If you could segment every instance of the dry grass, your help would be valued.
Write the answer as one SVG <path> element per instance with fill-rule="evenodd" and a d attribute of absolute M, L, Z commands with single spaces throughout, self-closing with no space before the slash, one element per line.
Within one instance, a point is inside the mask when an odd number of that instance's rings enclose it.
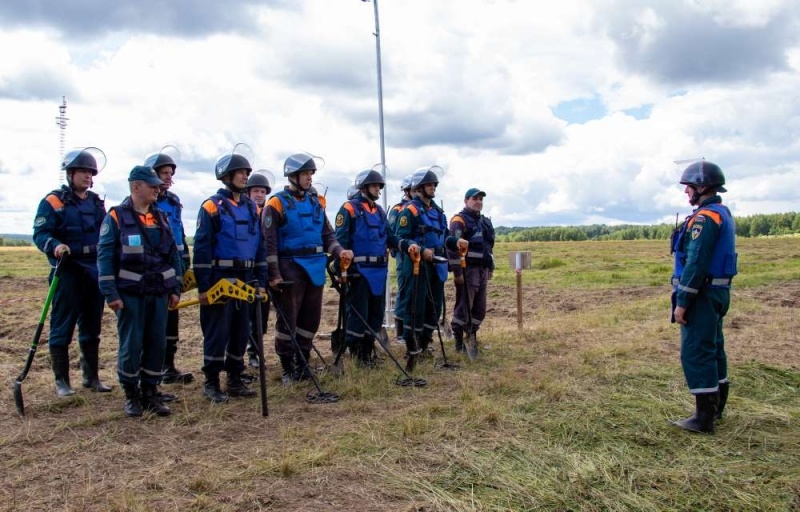
<path fill-rule="evenodd" d="M 54 394 L 44 343 L 24 384 L 27 418 L 16 417 L 10 391 L 34 331 L 45 291 L 43 262 L 35 251 L 0 250 L 0 275 L 13 276 L 0 279 L 0 374 L 7 392 L 1 396 L 0 441 L 3 465 L 0 510 L 207 510 L 508 511 L 535 510 L 800 510 L 800 383 L 798 339 L 800 293 L 799 238 L 740 241 L 743 285 L 735 289 L 726 333 L 733 385 L 728 414 L 715 436 L 690 435 L 668 426 L 666 420 L 681 417 L 693 407 L 678 366 L 678 331 L 668 323 L 668 257 L 663 242 L 555 243 L 503 247 L 500 252 L 524 248 L 546 263 L 524 273 L 524 330 L 518 333 L 513 271 L 499 268 L 490 287 L 491 311 L 479 336 L 486 349 L 476 364 L 448 352 L 463 367 L 459 372 L 436 371 L 428 360 L 416 372 L 431 382 L 425 389 L 402 388 L 392 384 L 397 372 L 389 360 L 380 371 L 362 370 L 347 362 L 345 377 L 322 376 L 322 388 L 342 395 L 337 404 L 311 405 L 302 400 L 309 386 L 279 387 L 274 353 L 268 354 L 270 417 L 261 418 L 258 400 L 238 399 L 217 407 L 201 399 L 201 383 L 165 387 L 182 395 L 169 418 L 130 419 L 123 416 L 121 390 L 103 396 L 81 389 L 75 397 L 59 400 Z M 181 368 L 197 370 L 203 357 L 196 310 L 182 313 L 182 342 L 178 357 Z M 101 374 L 107 382 L 115 382 L 116 332 L 109 313 L 104 319 Z M 326 288 L 324 333 L 334 329 L 336 296 Z M 448 305 L 453 305 L 452 284 L 448 284 Z M 79 383 L 79 370 L 73 370 L 73 383 Z M 326 340 L 318 343 L 327 358 Z"/>

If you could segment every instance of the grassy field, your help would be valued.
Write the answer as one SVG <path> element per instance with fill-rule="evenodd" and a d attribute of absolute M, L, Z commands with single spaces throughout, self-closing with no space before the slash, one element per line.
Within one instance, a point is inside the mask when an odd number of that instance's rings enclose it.
<path fill-rule="evenodd" d="M 161 510 L 468 511 L 593 511 L 800 510 L 800 237 L 739 240 L 740 264 L 726 326 L 732 397 L 715 436 L 689 434 L 668 425 L 668 420 L 685 417 L 694 408 L 679 366 L 679 330 L 668 322 L 671 262 L 667 243 L 646 241 L 507 244 L 497 248 L 498 269 L 490 286 L 490 309 L 479 337 L 484 351 L 474 364 L 448 350 L 447 357 L 462 366 L 457 372 L 435 369 L 432 360 L 424 361 L 415 372 L 430 382 L 424 389 L 394 386 L 398 372 L 389 360 L 380 370 L 363 370 L 347 361 L 343 378 L 321 373 L 321 386 L 342 396 L 338 404 L 314 405 L 303 401 L 309 385 L 280 388 L 276 358 L 267 335 L 270 417 L 261 417 L 258 399 L 236 399 L 225 405 L 211 405 L 201 398 L 201 383 L 163 387 L 182 396 L 169 418 L 128 419 L 122 412 L 122 390 L 101 396 L 80 388 L 80 371 L 73 369 L 72 380 L 79 394 L 66 400 L 55 397 L 44 340 L 24 386 L 27 417 L 16 416 L 10 388 L 24 363 L 46 291 L 44 258 L 33 249 L 0 248 L 0 373 L 4 389 L 0 419 L 0 510 L 137 511 Z M 183 310 L 179 367 L 198 373 L 203 353 L 196 308 Z M 113 314 L 105 313 L 100 376 L 116 385 L 116 338 Z M 522 273 L 523 330 L 517 330 L 515 274 L 508 266 L 508 251 L 532 251 L 532 268 Z M 334 329 L 337 296 L 326 287 L 322 335 Z M 318 339 L 318 347 L 329 359 L 328 340 Z M 452 307 L 454 290 L 449 281 L 447 302 Z M 393 345 L 393 352 L 400 357 L 403 346 Z M 72 359 L 77 362 L 77 346 L 73 342 Z"/>

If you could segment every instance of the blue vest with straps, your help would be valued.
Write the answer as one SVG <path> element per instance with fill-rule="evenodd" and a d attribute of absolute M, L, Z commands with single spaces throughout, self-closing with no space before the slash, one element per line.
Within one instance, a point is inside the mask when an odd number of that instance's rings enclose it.
<path fill-rule="evenodd" d="M 157 217 L 158 229 L 148 228 L 143 224 L 131 207 L 129 198 L 118 206 L 111 209 L 116 212 L 119 223 L 120 234 L 119 239 L 119 270 L 116 281 L 118 290 L 139 295 L 162 295 L 178 287 L 176 273 L 172 265 L 172 257 L 175 246 L 173 236 L 166 217 L 159 209 L 151 209 L 151 213 Z"/>
<path fill-rule="evenodd" d="M 183 207 L 178 196 L 170 191 L 166 191 L 163 195 L 160 195 L 156 204 L 159 209 L 165 214 L 170 226 L 179 252 L 184 251 L 183 238 L 184 230 L 182 222 L 182 211 Z"/>
<path fill-rule="evenodd" d="M 719 203 L 710 203 L 700 207 L 687 217 L 678 231 L 672 237 L 672 249 L 674 253 L 674 264 L 673 283 L 677 283 L 683 274 L 688 254 L 684 251 L 685 241 L 692 219 L 705 210 L 717 213 L 723 221 L 720 227 L 720 235 L 715 246 L 705 285 L 713 288 L 730 287 L 731 278 L 737 274 L 737 254 L 735 250 L 735 226 L 729 208 Z"/>
<path fill-rule="evenodd" d="M 278 229 L 278 254 L 280 258 L 291 258 L 303 268 L 314 286 L 323 286 L 326 278 L 325 268 L 327 259 L 322 243 L 322 233 L 324 226 L 324 213 L 316 193 L 306 193 L 305 200 L 297 201 L 288 191 L 284 190 L 274 195 L 281 201 L 284 212 L 284 221 Z"/>
<path fill-rule="evenodd" d="M 473 266 L 492 268 L 492 249 L 494 242 L 494 231 L 490 220 L 482 215 L 476 216 L 471 210 L 465 209 L 459 215 L 464 222 L 465 230 L 461 236 L 469 242 L 469 247 L 466 256 L 466 262 Z"/>
<path fill-rule="evenodd" d="M 424 247 L 433 250 L 435 255 L 445 259 L 442 261 L 435 261 L 435 265 L 438 276 L 442 282 L 447 281 L 448 271 L 448 265 L 445 253 L 445 238 L 447 231 L 447 221 L 443 212 L 432 203 L 430 208 L 426 207 L 424 203 L 418 198 L 415 198 L 409 204 L 414 205 L 418 215 L 417 217 L 420 222 L 415 225 L 413 235 L 414 239 Z"/>
<path fill-rule="evenodd" d="M 58 238 L 70 248 L 70 257 L 74 260 L 85 260 L 96 261 L 100 227 L 106 214 L 103 200 L 98 195 L 91 191 L 87 191 L 87 199 L 79 201 L 69 187 L 63 185 L 62 188 L 51 192 L 64 204 L 64 223 L 57 234 Z"/>
<path fill-rule="evenodd" d="M 354 260 L 359 272 L 367 281 L 372 295 L 382 295 L 385 290 L 386 279 L 388 272 L 388 261 L 386 253 L 387 235 L 387 222 L 382 208 L 377 204 L 374 212 L 368 212 L 362 199 L 353 199 L 348 202 L 352 205 L 356 215 L 351 224 L 351 241 L 354 254 Z"/>
<path fill-rule="evenodd" d="M 210 198 L 217 204 L 219 215 L 219 229 L 215 234 L 215 241 L 212 255 L 215 260 L 214 266 L 241 268 L 253 268 L 254 262 L 261 239 L 257 212 L 255 203 L 243 194 L 240 195 L 238 204 L 234 206 L 227 197 L 220 194 L 216 194 Z M 222 265 L 222 261 L 228 262 Z"/>
<path fill-rule="evenodd" d="M 396 226 L 398 218 L 400 213 L 410 201 L 410 200 L 404 197 L 399 203 L 393 206 L 387 214 L 387 218 L 389 230 L 393 233 L 396 231 Z M 397 257 L 397 249 L 391 249 L 391 257 Z"/>

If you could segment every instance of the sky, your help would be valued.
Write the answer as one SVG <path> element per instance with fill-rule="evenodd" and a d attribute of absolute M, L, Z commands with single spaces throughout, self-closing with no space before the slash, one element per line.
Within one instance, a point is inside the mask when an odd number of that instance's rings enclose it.
<path fill-rule="evenodd" d="M 568 0 L 533 2 L 518 0 L 378 0 L 379 38 L 375 36 L 375 4 L 358 0 L 241 0 L 236 2 L 129 0 L 4 0 L 0 12 L 0 233 L 31 233 L 37 204 L 49 191 L 62 185 L 61 148 L 96 146 L 105 153 L 108 163 L 96 178 L 94 189 L 113 207 L 128 194 L 128 172 L 150 153 L 172 144 L 181 152 L 173 190 L 182 198 L 187 234 L 192 235 L 200 203 L 219 188 L 213 172 L 215 160 L 241 142 L 252 149 L 254 168 L 273 171 L 278 189 L 286 184 L 282 162 L 293 153 L 305 151 L 325 159 L 314 178 L 316 187 L 327 196 L 329 218 L 334 216 L 356 174 L 381 162 L 376 42 L 380 42 L 387 205 L 399 202 L 401 180 L 418 168 L 438 165 L 445 169 L 435 196 L 449 216 L 461 210 L 466 190 L 475 186 L 486 192 L 484 212 L 498 226 L 670 223 L 692 211 L 678 182 L 682 167 L 674 161 L 703 157 L 721 166 L 728 180 L 723 198 L 737 216 L 797 211 L 800 200 L 800 3 L 795 0 Z M 56 123 L 63 96 L 67 103 L 65 130 Z"/>

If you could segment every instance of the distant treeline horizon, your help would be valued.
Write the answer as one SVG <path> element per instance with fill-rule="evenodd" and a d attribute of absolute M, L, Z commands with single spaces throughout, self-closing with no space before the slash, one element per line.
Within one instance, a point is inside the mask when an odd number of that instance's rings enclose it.
<path fill-rule="evenodd" d="M 496 242 L 566 241 L 609 240 L 648 240 L 669 239 L 675 228 L 675 224 L 637 225 L 627 224 L 615 225 L 596 224 L 583 226 L 550 226 L 516 227 L 496 226 Z M 795 212 L 772 214 L 758 214 L 740 217 L 735 216 L 737 236 L 744 237 L 776 236 L 800 234 L 800 213 Z M 0 234 L 0 246 L 33 246 L 31 234 Z M 193 237 L 187 237 L 188 244 L 193 244 Z"/>

